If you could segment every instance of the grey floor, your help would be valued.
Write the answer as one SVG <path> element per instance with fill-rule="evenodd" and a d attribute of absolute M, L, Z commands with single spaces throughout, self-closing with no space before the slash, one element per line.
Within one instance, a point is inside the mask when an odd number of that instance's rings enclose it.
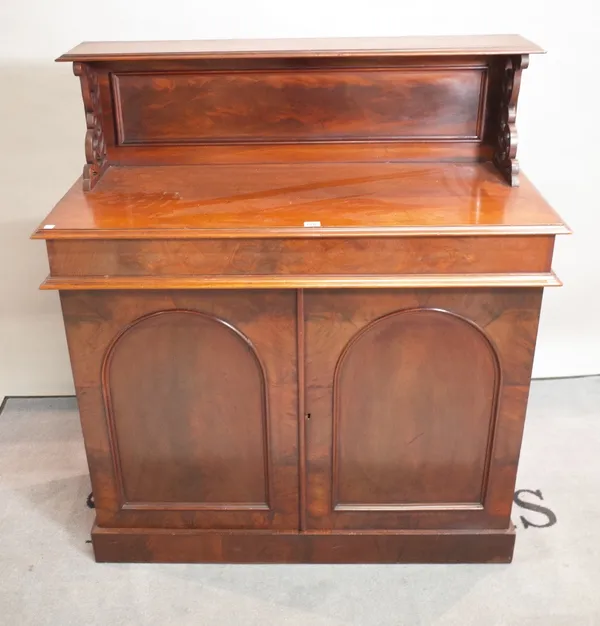
<path fill-rule="evenodd" d="M 536 494 L 523 493 L 522 500 L 548 507 L 556 517 L 556 523 L 547 527 L 552 515 L 514 505 L 513 520 L 518 528 L 516 555 L 512 565 L 360 565 L 352 566 L 300 565 L 95 565 L 88 540 L 93 514 L 84 504 L 90 488 L 74 399 L 9 399 L 0 418 L 0 625 L 46 625 L 214 625 L 239 624 L 323 626 L 356 625 L 470 625 L 569 626 L 600 625 L 600 377 L 534 382 L 517 488 L 541 492 L 543 502 Z"/>

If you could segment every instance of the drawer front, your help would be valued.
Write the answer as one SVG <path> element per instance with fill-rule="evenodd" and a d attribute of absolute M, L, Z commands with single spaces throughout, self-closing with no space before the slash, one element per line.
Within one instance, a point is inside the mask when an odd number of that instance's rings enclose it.
<path fill-rule="evenodd" d="M 526 236 L 502 237 L 487 236 L 483 237 L 419 237 L 338 239 L 274 239 L 152 240 L 76 240 L 48 241 L 51 277 L 112 276 L 236 276 L 245 275 L 264 276 L 410 274 L 537 273 L 550 271 L 554 236 Z"/>

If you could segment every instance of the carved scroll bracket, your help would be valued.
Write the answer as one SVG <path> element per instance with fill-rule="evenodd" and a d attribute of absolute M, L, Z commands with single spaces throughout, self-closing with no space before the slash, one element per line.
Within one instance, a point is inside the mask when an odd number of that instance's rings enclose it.
<path fill-rule="evenodd" d="M 102 124 L 102 116 L 100 92 L 97 73 L 88 64 L 80 63 L 74 63 L 73 70 L 75 75 L 80 78 L 87 128 L 85 143 L 86 164 L 83 169 L 83 185 L 84 191 L 90 191 L 94 186 L 107 166 L 106 149 L 106 144 Z"/>
<path fill-rule="evenodd" d="M 529 62 L 528 55 L 508 57 L 504 66 L 503 75 L 501 79 L 501 89 L 497 143 L 494 158 L 495 164 L 511 186 L 519 186 L 519 165 L 516 155 L 518 143 L 518 137 L 516 125 L 516 117 L 522 70 L 527 69 Z"/>

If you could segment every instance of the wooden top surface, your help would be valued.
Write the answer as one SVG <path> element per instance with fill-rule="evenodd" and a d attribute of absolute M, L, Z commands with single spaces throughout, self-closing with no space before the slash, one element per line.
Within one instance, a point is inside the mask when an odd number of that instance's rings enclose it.
<path fill-rule="evenodd" d="M 84 193 L 79 179 L 38 228 L 33 238 L 163 238 L 385 236 L 540 234 L 558 234 L 570 231 L 524 175 L 520 187 L 509 187 L 490 164 L 313 163 L 303 164 L 143 166 L 111 167 L 91 192 Z"/>
<path fill-rule="evenodd" d="M 475 36 L 443 36 L 360 38 L 269 39 L 181 41 L 97 42 L 83 42 L 56 60 L 61 61 L 85 61 L 151 59 L 197 59 L 231 57 L 269 58 L 274 57 L 289 57 L 386 56 L 463 55 L 479 54 L 484 55 L 542 53 L 543 49 L 519 35 L 479 35 Z"/>

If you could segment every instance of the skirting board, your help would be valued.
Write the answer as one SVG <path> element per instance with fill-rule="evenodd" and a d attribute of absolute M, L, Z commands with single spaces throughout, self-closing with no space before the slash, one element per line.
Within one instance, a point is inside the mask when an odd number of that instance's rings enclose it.
<path fill-rule="evenodd" d="M 513 525 L 507 530 L 370 531 L 302 532 L 285 531 L 281 532 L 246 530 L 227 531 L 184 529 L 106 528 L 94 527 L 91 533 L 96 562 L 212 563 L 507 563 L 512 560 L 515 538 L 515 531 Z"/>

